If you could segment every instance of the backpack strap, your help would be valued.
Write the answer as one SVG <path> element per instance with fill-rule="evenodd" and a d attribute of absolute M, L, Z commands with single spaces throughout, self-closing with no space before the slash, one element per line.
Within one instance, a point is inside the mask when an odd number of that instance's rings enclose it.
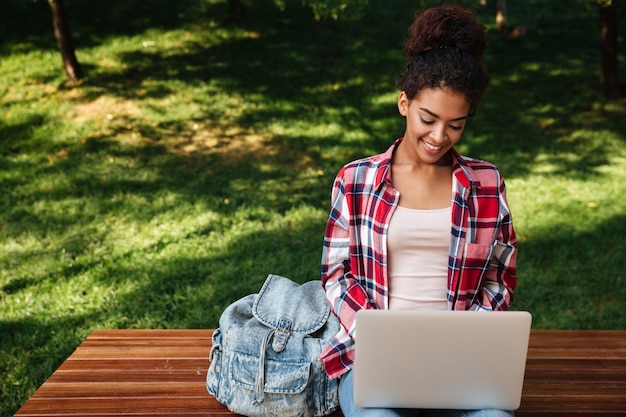
<path fill-rule="evenodd" d="M 267 348 L 271 339 L 274 334 L 275 330 L 270 328 L 266 333 L 264 337 L 263 341 L 261 345 L 261 350 L 259 356 L 259 367 L 255 385 L 255 396 L 254 405 L 260 405 L 264 400 L 265 371 L 265 359 Z"/>

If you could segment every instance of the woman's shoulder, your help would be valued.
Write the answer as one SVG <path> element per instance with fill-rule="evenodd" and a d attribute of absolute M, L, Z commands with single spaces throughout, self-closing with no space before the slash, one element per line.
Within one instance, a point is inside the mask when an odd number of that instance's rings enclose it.
<path fill-rule="evenodd" d="M 473 157 L 463 155 L 459 155 L 459 162 L 462 162 L 473 169 L 482 170 L 498 170 L 498 167 L 494 163 L 481 159 Z"/>
<path fill-rule="evenodd" d="M 460 166 L 465 172 L 471 181 L 482 184 L 480 185 L 498 184 L 503 181 L 501 172 L 497 165 L 491 162 L 477 158 L 459 155 L 458 158 L 458 162 Z"/>
<path fill-rule="evenodd" d="M 380 180 L 380 173 L 384 174 L 390 168 L 392 151 L 391 148 L 385 152 L 357 159 L 350 162 L 343 166 L 338 175 L 339 176 L 350 182 L 356 181 L 363 182 L 369 177 L 375 180 Z"/>
<path fill-rule="evenodd" d="M 361 158 L 351 161 L 344 165 L 342 169 L 345 170 L 354 171 L 372 169 L 376 169 L 384 165 L 385 161 L 383 157 L 384 154 L 378 154 Z"/>

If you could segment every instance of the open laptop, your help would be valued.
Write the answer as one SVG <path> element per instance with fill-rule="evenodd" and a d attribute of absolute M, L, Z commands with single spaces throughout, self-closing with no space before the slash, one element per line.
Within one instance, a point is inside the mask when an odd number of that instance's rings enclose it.
<path fill-rule="evenodd" d="M 418 311 L 364 310 L 357 313 L 355 357 L 353 372 L 355 404 L 364 407 L 439 409 L 493 409 L 514 410 L 519 408 L 523 384 L 531 322 L 531 315 L 527 312 Z"/>

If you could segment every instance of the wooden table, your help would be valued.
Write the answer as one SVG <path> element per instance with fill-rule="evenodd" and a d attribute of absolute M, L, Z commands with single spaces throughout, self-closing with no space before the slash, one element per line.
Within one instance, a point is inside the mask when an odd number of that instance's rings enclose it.
<path fill-rule="evenodd" d="M 205 385 L 212 330 L 95 330 L 31 397 L 14 416 L 234 416 L 206 392 Z M 531 334 L 521 409 L 516 412 L 516 416 L 626 416 L 626 331 L 555 331 L 533 330 Z"/>

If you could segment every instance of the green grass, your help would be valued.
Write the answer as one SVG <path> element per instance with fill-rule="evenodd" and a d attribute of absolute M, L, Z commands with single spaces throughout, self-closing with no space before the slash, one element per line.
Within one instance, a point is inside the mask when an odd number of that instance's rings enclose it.
<path fill-rule="evenodd" d="M 297 2 L 281 13 L 272 2 L 249 2 L 249 15 L 239 21 L 230 18 L 226 2 L 211 0 L 127 2 L 114 7 L 102 0 L 83 3 L 66 0 L 79 59 L 88 77 L 74 89 L 66 88 L 45 2 L 10 0 L 0 21 L 0 247 L 0 416 L 10 416 L 94 328 L 215 328 L 221 311 L 233 300 L 257 290 L 269 272 L 304 281 L 318 278 L 320 249 L 333 176 L 345 161 L 384 150 L 403 130 L 393 81 L 403 64 L 401 47 L 416 1 L 374 2 L 361 20 L 338 24 L 337 32 L 318 26 Z M 470 121 L 459 151 L 497 163 L 505 174 L 519 240 L 519 284 L 514 308 L 532 311 L 535 328 L 626 328 L 626 245 L 623 238 L 626 233 L 626 103 L 605 101 L 597 91 L 599 65 L 597 16 L 581 7 L 536 1 L 509 4 L 510 20 L 529 29 L 523 38 L 506 38 L 493 30 L 495 11 L 465 0 L 490 28 L 489 66 L 493 83 L 478 114 Z M 625 67 L 622 36 L 621 66 Z"/>

